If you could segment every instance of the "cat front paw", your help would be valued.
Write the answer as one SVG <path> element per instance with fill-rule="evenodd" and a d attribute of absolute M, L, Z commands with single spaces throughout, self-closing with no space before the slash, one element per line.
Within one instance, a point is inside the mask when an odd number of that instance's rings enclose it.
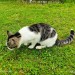
<path fill-rule="evenodd" d="M 36 49 L 41 49 L 47 47 L 45 46 L 36 46 Z"/>
<path fill-rule="evenodd" d="M 35 47 L 32 45 L 31 45 L 27 48 L 32 49 Z"/>
<path fill-rule="evenodd" d="M 42 49 L 42 47 L 40 46 L 36 46 L 36 49 Z"/>
<path fill-rule="evenodd" d="M 29 45 L 27 44 L 29 43 L 24 43 L 25 46 Z"/>

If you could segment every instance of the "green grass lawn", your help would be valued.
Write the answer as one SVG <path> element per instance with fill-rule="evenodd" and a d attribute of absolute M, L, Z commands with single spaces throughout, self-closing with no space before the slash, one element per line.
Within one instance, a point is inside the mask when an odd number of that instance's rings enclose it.
<path fill-rule="evenodd" d="M 28 49 L 27 47 L 23 46 L 21 48 L 13 50 L 13 51 L 8 50 L 5 46 L 5 44 L 7 37 L 6 31 L 9 30 L 13 32 L 14 33 L 20 29 L 21 28 L 27 25 L 32 25 L 30 24 L 42 22 L 50 24 L 51 26 L 55 28 L 58 33 L 59 37 L 59 39 L 64 39 L 69 36 L 70 29 L 74 29 L 75 31 L 75 4 L 67 4 L 69 3 L 61 4 L 55 3 L 46 5 L 45 3 L 44 5 L 38 4 L 26 4 L 11 2 L 0 2 L 0 75 L 75 75 L 75 39 L 72 43 L 61 47 L 55 46 L 51 48 L 47 48 L 39 50 L 34 49 L 32 50 Z"/>

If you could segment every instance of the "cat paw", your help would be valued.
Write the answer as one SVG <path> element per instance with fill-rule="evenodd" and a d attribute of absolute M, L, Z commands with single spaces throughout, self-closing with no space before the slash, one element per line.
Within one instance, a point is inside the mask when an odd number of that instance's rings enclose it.
<path fill-rule="evenodd" d="M 42 47 L 40 46 L 36 46 L 36 49 L 42 49 Z"/>
<path fill-rule="evenodd" d="M 31 45 L 27 48 L 31 49 L 35 48 Z"/>
<path fill-rule="evenodd" d="M 26 46 L 29 44 L 25 43 L 23 44 Z"/>
<path fill-rule="evenodd" d="M 41 49 L 47 47 L 45 46 L 36 46 L 36 49 Z"/>

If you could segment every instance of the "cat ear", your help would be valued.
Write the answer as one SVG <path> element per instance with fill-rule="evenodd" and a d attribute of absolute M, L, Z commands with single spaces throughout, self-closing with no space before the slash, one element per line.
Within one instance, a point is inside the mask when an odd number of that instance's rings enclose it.
<path fill-rule="evenodd" d="M 17 32 L 13 35 L 16 36 L 18 38 L 22 37 L 20 36 L 22 35 L 18 32 Z"/>
<path fill-rule="evenodd" d="M 7 31 L 7 33 L 8 37 L 12 35 L 13 35 L 13 33 L 9 31 Z"/>

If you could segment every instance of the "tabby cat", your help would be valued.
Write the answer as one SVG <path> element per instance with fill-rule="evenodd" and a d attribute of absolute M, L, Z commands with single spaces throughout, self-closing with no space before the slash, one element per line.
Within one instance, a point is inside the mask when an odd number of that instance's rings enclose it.
<path fill-rule="evenodd" d="M 58 40 L 58 35 L 54 28 L 53 29 L 50 25 L 43 23 L 40 23 L 36 24 L 32 24 L 34 25 L 24 27 L 14 34 L 10 33 L 12 32 L 7 31 L 8 39 L 7 40 L 7 44 L 6 42 L 8 49 L 10 49 L 11 50 L 15 48 L 19 48 L 22 44 L 27 45 L 31 43 L 31 46 L 30 44 L 28 48 L 33 49 L 34 47 L 37 49 L 41 49 L 47 47 L 51 47 L 55 45 L 62 45 L 67 44 L 72 42 L 74 38 L 74 30 L 71 30 L 70 33 L 69 37 L 66 38 L 68 39 L 62 40 Z M 36 44 L 38 43 L 39 44 L 41 45 L 37 45 Z M 36 47 L 34 46 L 36 45 Z"/>

